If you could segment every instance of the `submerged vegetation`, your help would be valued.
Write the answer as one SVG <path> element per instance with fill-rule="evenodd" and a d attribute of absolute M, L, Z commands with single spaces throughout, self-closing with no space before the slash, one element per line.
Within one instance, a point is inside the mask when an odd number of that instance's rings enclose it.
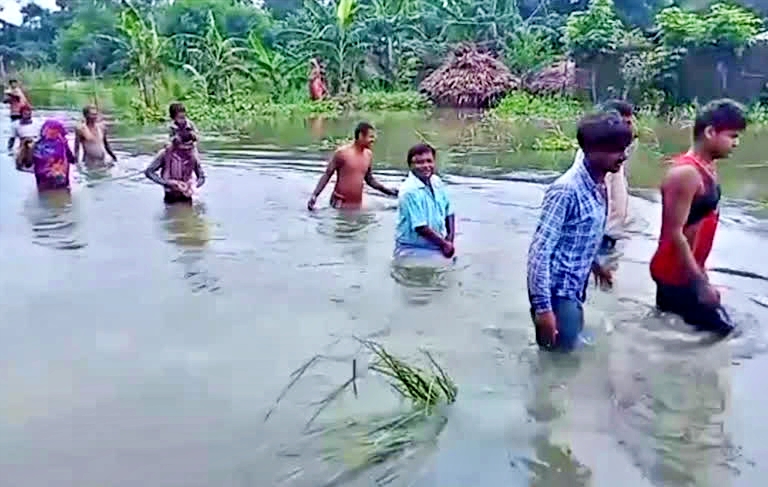
<path fill-rule="evenodd" d="M 323 411 L 350 391 L 358 398 L 358 383 L 370 373 L 383 379 L 400 400 L 405 400 L 410 407 L 391 414 L 381 414 L 363 419 L 346 419 L 340 422 L 325 425 L 319 430 L 324 437 L 326 456 L 333 458 L 344 458 L 352 473 L 402 454 L 409 450 L 434 440 L 444 425 L 446 420 L 440 409 L 455 402 L 458 390 L 454 382 L 437 363 L 429 352 L 423 351 L 428 363 L 429 370 L 411 364 L 390 354 L 384 347 L 375 341 L 353 338 L 359 344 L 362 355 L 351 358 L 352 373 L 350 378 L 316 403 L 318 407 L 305 425 L 305 432 L 311 433 L 310 427 Z M 265 417 L 265 421 L 269 419 L 278 405 L 286 395 L 311 368 L 327 357 L 316 355 L 291 374 L 291 379 Z"/>

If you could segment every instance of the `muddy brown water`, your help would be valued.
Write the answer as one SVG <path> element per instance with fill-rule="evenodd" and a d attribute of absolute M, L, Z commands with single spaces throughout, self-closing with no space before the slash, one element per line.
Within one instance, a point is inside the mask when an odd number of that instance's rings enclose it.
<path fill-rule="evenodd" d="M 766 227 L 760 207 L 742 199 L 762 197 L 764 141 L 750 135 L 722 169 L 727 199 L 711 262 L 713 278 L 743 333 L 718 344 L 653 309 L 653 289 L 646 266 L 655 245 L 660 210 L 653 185 L 661 169 L 648 158 L 633 169 L 632 225 L 613 292 L 592 291 L 587 306 L 587 326 L 594 342 L 568 358 L 539 354 L 534 346 L 525 293 L 525 259 L 546 179 L 568 163 L 569 154 L 540 154 L 496 146 L 482 153 L 476 140 L 462 146 L 457 134 L 475 131 L 472 121 L 394 117 L 378 120 L 377 173 L 388 184 L 397 186 L 404 176 L 403 154 L 411 142 L 426 135 L 454 148 L 439 155 L 458 217 L 458 262 L 446 268 L 400 268 L 391 263 L 396 202 L 369 193 L 362 213 L 344 216 L 328 208 L 326 191 L 320 211 L 310 214 L 303 208 L 332 144 L 352 130 L 355 121 L 289 121 L 262 126 L 245 140 L 207 135 L 202 149 L 209 180 L 192 208 L 164 208 L 161 189 L 140 174 L 164 135 L 121 133 L 115 141 L 121 163 L 109 171 L 74 172 L 72 195 L 37 196 L 32 176 L 15 172 L 10 156 L 0 155 L 0 487 L 137 487 L 316 486 L 320 485 L 467 486 L 757 486 L 768 475 L 765 367 L 768 261 L 764 256 Z M 459 401 L 445 412 L 446 425 L 422 445 L 382 465 L 356 473 L 348 459 L 324 456 L 324 439 L 301 432 L 317 401 L 350 375 L 351 335 L 373 336 L 395 354 L 416 357 L 420 348 L 430 349 L 459 385 Z M 320 422 L 395 410 L 399 403 L 372 377 L 364 378 L 358 399 L 345 396 Z M 319 352 L 328 356 L 289 393 L 267 423 L 263 416 L 297 367 Z M 660 127 L 661 147 L 684 146 L 685 132 Z M 1 113 L 0 136 L 8 137 L 7 112 Z"/>

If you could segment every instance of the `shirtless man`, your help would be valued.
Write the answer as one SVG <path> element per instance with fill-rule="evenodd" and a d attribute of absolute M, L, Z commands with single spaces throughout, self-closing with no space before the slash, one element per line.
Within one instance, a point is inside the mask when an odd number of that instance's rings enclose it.
<path fill-rule="evenodd" d="M 364 183 L 386 195 L 396 197 L 399 190 L 387 188 L 374 178 L 372 171 L 372 147 L 375 140 L 375 128 L 367 122 L 360 122 L 354 132 L 355 142 L 343 146 L 337 149 L 327 166 L 307 204 L 308 210 L 314 210 L 317 198 L 327 185 L 335 172 L 337 176 L 336 183 L 330 201 L 331 206 L 338 209 L 359 209 L 362 205 L 362 200 Z"/>
<path fill-rule="evenodd" d="M 106 131 L 103 123 L 99 121 L 99 113 L 96 107 L 90 105 L 83 108 L 84 122 L 77 126 L 75 134 L 74 154 L 77 161 L 81 161 L 80 154 L 81 145 L 83 150 L 83 155 L 82 159 L 87 166 L 104 166 L 107 154 L 112 158 L 113 162 L 117 162 L 117 158 L 112 150 L 108 141 Z"/>
<path fill-rule="evenodd" d="M 22 119 L 21 108 L 29 104 L 27 97 L 16 79 L 10 79 L 8 88 L 4 93 L 3 102 L 9 104 L 10 118 L 12 124 Z M 13 143 L 11 138 L 9 144 Z"/>

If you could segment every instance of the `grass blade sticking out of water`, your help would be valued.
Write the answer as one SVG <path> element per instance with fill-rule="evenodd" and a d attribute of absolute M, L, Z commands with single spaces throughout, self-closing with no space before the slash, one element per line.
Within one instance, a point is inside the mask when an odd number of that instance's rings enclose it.
<path fill-rule="evenodd" d="M 441 408 L 455 402 L 458 388 L 429 352 L 423 352 L 429 362 L 429 368 L 420 368 L 392 355 L 381 345 L 371 340 L 353 337 L 365 352 L 372 357 L 366 368 L 384 378 L 393 391 L 410 403 L 410 410 L 393 414 L 358 420 L 350 420 L 308 430 L 321 413 L 347 390 L 351 388 L 357 397 L 357 381 L 366 375 L 357 373 L 357 364 L 366 361 L 353 358 L 353 376 L 336 388 L 323 399 L 313 404 L 319 405 L 305 425 L 304 433 L 313 437 L 322 437 L 325 444 L 330 441 L 335 445 L 324 448 L 326 460 L 342 460 L 346 471 L 341 473 L 341 479 L 356 475 L 369 467 L 389 460 L 417 450 L 435 440 L 447 420 L 443 413 L 436 414 Z M 317 355 L 305 363 L 291 375 L 291 381 L 283 390 L 268 414 L 266 420 L 282 399 L 311 366 L 316 365 L 320 358 L 333 359 L 329 357 Z M 340 479 L 336 478 L 327 485 L 333 485 Z"/>

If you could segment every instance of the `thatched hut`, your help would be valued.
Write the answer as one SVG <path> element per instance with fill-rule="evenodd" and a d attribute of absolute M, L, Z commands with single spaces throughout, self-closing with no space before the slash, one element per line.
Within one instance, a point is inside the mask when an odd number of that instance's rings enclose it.
<path fill-rule="evenodd" d="M 526 91 L 535 94 L 573 94 L 582 89 L 588 89 L 584 85 L 585 73 L 581 73 L 574 62 L 570 60 L 561 60 L 527 77 L 524 84 Z"/>
<path fill-rule="evenodd" d="M 518 87 L 519 81 L 509 71 L 503 63 L 498 60 L 490 53 L 482 52 L 472 46 L 466 45 L 456 50 L 443 65 L 432 73 L 421 82 L 420 89 L 438 106 L 458 108 L 488 108 L 500 100 L 507 92 Z"/>

